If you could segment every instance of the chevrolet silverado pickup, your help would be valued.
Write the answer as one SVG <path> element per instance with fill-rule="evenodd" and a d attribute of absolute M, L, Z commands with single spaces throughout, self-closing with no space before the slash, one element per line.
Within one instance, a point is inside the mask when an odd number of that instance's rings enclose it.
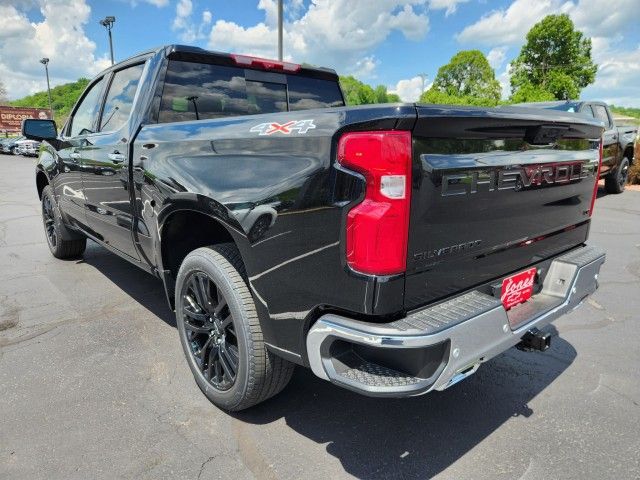
<path fill-rule="evenodd" d="M 617 126 L 607 103 L 596 101 L 570 100 L 568 101 L 543 102 L 524 104 L 533 107 L 573 112 L 591 117 L 603 122 L 605 129 L 603 136 L 603 157 L 600 172 L 600 178 L 605 180 L 605 188 L 608 193 L 620 194 L 624 191 L 629 175 L 629 168 L 636 160 L 634 153 L 634 145 L 635 139 L 639 132 L 637 127 L 624 125 Z"/>
<path fill-rule="evenodd" d="M 47 244 L 55 258 L 80 257 L 89 239 L 161 279 L 169 305 L 174 310 L 181 345 L 198 387 L 215 404 L 230 411 L 248 408 L 282 391 L 297 365 L 308 367 L 320 378 L 362 394 L 401 397 L 445 389 L 475 372 L 481 364 L 513 346 L 544 351 L 551 339 L 540 328 L 580 305 L 598 286 L 597 277 L 606 255 L 587 241 L 600 168 L 602 124 L 596 120 L 564 112 L 521 108 L 489 108 L 410 104 L 346 107 L 335 71 L 174 45 L 141 54 L 108 68 L 91 81 L 59 134 L 52 120 L 25 120 L 23 134 L 43 142 L 35 175 Z"/>

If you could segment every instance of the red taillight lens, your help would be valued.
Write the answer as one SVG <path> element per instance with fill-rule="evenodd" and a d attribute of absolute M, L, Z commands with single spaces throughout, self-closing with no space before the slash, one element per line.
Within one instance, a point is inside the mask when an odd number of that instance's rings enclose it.
<path fill-rule="evenodd" d="M 343 166 L 363 174 L 366 179 L 366 191 L 364 200 L 350 210 L 347 217 L 346 246 L 347 263 L 356 271 L 369 274 L 386 275 L 404 272 L 406 268 L 411 182 L 411 133 L 406 131 L 349 132 L 341 137 L 338 147 L 338 161 Z"/>
<path fill-rule="evenodd" d="M 601 139 L 599 147 L 599 161 L 597 170 L 595 178 L 595 183 L 589 211 L 589 216 L 592 216 L 593 211 L 598 191 L 599 181 L 600 172 L 602 164 L 603 156 L 603 140 Z"/>

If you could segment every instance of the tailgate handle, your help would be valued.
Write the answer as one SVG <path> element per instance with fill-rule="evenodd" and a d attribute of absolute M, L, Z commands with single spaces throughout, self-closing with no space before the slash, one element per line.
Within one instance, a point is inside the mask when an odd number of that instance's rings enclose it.
<path fill-rule="evenodd" d="M 537 126 L 526 128 L 525 137 L 524 136 L 526 142 L 533 145 L 545 145 L 555 143 L 560 138 L 564 136 L 569 129 L 569 126 L 555 125 L 541 125 Z"/>

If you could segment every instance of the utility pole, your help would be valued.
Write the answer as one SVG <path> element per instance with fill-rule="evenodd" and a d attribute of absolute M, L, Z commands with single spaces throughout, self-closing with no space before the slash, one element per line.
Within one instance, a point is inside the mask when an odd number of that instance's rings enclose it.
<path fill-rule="evenodd" d="M 40 63 L 42 63 L 45 67 L 46 76 L 47 84 L 47 90 L 48 94 L 49 106 L 51 118 L 53 121 L 54 117 L 52 105 L 52 102 L 50 86 L 50 82 L 49 78 L 48 69 L 49 58 L 45 58 L 40 59 Z"/>
<path fill-rule="evenodd" d="M 421 94 L 424 93 L 426 82 L 427 77 L 428 79 L 428 75 L 425 73 L 419 73 L 418 75 L 421 79 L 422 80 L 421 89 Z"/>
<path fill-rule="evenodd" d="M 114 58 L 112 38 L 112 33 L 111 31 L 115 22 L 116 18 L 113 16 L 107 16 L 98 22 L 107 29 L 108 33 L 110 50 L 111 64 L 114 65 Z"/>
<path fill-rule="evenodd" d="M 283 0 L 278 0 L 278 60 L 281 61 L 283 60 Z"/>

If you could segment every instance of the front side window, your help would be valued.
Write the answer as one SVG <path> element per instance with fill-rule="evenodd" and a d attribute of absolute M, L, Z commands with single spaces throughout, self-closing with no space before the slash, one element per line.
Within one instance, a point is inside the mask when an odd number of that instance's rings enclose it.
<path fill-rule="evenodd" d="M 144 64 L 139 64 L 115 72 L 106 98 L 100 124 L 100 131 L 116 131 L 122 127 L 127 121 L 131 112 L 137 87 L 144 68 Z"/>
<path fill-rule="evenodd" d="M 74 112 L 68 131 L 68 136 L 73 137 L 94 133 L 94 129 L 100 106 L 104 84 L 104 77 L 92 86 Z"/>

